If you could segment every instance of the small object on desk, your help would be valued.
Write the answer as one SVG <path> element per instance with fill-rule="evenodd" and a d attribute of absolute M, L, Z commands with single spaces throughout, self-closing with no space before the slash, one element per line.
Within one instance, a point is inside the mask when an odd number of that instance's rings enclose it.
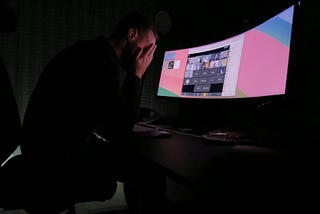
<path fill-rule="evenodd" d="M 202 134 L 201 137 L 206 142 L 214 142 L 221 143 L 225 142 L 230 143 L 249 143 L 253 142 L 257 140 L 257 138 L 253 136 L 244 134 L 245 133 L 230 131 L 209 131 L 209 132 Z"/>

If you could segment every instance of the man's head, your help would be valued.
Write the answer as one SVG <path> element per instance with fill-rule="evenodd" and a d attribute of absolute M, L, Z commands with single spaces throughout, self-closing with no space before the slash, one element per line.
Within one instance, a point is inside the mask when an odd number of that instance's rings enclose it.
<path fill-rule="evenodd" d="M 130 66 L 134 59 L 136 55 L 140 52 L 146 51 L 156 44 L 158 37 L 158 35 L 155 27 L 153 21 L 149 19 L 141 14 L 137 12 L 130 12 L 121 20 L 115 29 L 114 33 L 111 35 L 110 39 L 117 42 L 118 46 L 115 45 L 117 49 L 117 53 L 122 63 L 125 67 Z"/>
<path fill-rule="evenodd" d="M 126 38 L 128 33 L 130 29 L 134 28 L 139 30 L 143 32 L 147 30 L 152 30 L 157 40 L 158 38 L 157 30 L 156 30 L 154 22 L 150 19 L 139 12 L 134 11 L 126 14 L 124 18 L 120 20 L 120 21 L 114 30 L 113 34 L 111 35 L 110 39 L 121 38 Z"/>

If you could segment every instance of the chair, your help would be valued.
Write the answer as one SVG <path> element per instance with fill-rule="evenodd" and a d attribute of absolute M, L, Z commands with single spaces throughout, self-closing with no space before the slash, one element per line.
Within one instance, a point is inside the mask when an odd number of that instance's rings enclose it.
<path fill-rule="evenodd" d="M 45 180 L 41 182 L 41 178 L 35 177 L 35 174 L 30 174 L 24 155 L 19 155 L 10 159 L 1 169 L 1 181 L 3 185 L 1 185 L 1 198 L 0 207 L 6 210 L 14 210 L 21 209 L 31 214 L 41 214 L 39 213 L 57 214 L 62 212 L 67 209 L 72 210 L 75 214 L 74 205 L 77 203 L 92 201 L 104 201 L 112 198 L 117 188 L 117 183 L 112 181 L 106 181 L 104 186 L 97 186 L 94 182 L 84 183 L 72 192 L 64 191 L 58 195 L 57 192 L 49 191 L 42 191 L 41 187 L 48 185 Z M 58 188 L 62 184 L 51 184 L 54 189 Z"/>
<path fill-rule="evenodd" d="M 0 176 L 1 180 L 0 187 L 1 191 L 0 198 L 0 208 L 7 210 L 24 210 L 28 213 L 33 214 L 47 213 L 48 214 L 57 214 L 69 209 L 71 213 L 75 213 L 74 206 L 77 203 L 92 201 L 103 201 L 111 199 L 116 191 L 117 187 L 117 182 L 113 180 L 106 180 L 101 186 L 101 182 L 94 183 L 94 179 L 90 180 L 81 180 L 81 182 L 75 182 L 72 189 L 64 188 L 71 184 L 68 179 L 62 179 L 55 183 L 50 183 L 54 180 L 48 180 L 44 177 L 38 176 L 42 174 L 34 172 L 33 167 L 30 167 L 29 162 L 24 154 L 20 154 L 9 159 L 0 169 Z"/>
<path fill-rule="evenodd" d="M 1 57 L 0 58 L 0 117 L 1 127 L 0 134 L 1 138 L 0 143 L 0 164 L 2 164 L 17 147 L 19 142 L 18 138 L 21 127 L 21 122 L 18 109 L 8 73 L 7 74 L 6 68 Z"/>
<path fill-rule="evenodd" d="M 18 170 L 20 163 L 20 157 L 17 156 L 7 161 L 11 155 L 19 145 L 21 129 L 21 122 L 15 98 L 10 79 L 8 74 L 4 62 L 0 56 L 0 117 L 1 127 L 0 134 L 1 138 L 0 143 L 0 183 L 1 187 L 0 202 L 0 207 L 11 206 L 19 203 L 13 200 L 17 195 L 12 194 L 16 186 L 16 182 L 18 179 L 17 175 L 13 176 Z"/>

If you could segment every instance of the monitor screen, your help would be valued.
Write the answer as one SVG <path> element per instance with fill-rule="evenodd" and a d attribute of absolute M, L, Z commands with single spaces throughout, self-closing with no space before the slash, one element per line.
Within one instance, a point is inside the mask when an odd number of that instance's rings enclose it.
<path fill-rule="evenodd" d="M 165 51 L 162 66 L 158 88 L 156 96 L 187 98 L 199 98 L 206 99 L 229 98 L 260 97 L 274 95 L 282 95 L 286 93 L 286 85 L 289 60 L 290 46 L 294 9 L 294 4 L 259 25 L 252 28 L 243 33 L 231 37 L 224 40 L 200 46 L 175 50 Z"/>

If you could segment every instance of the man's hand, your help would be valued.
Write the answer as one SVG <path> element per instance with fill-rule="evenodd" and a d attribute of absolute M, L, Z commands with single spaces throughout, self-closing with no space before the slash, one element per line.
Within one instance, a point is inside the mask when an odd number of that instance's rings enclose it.
<path fill-rule="evenodd" d="M 135 60 L 135 75 L 139 77 L 141 79 L 147 68 L 149 66 L 153 59 L 154 52 L 156 48 L 156 46 L 155 44 L 151 44 L 151 45 L 144 49 L 139 49 L 137 52 L 137 54 Z"/>

